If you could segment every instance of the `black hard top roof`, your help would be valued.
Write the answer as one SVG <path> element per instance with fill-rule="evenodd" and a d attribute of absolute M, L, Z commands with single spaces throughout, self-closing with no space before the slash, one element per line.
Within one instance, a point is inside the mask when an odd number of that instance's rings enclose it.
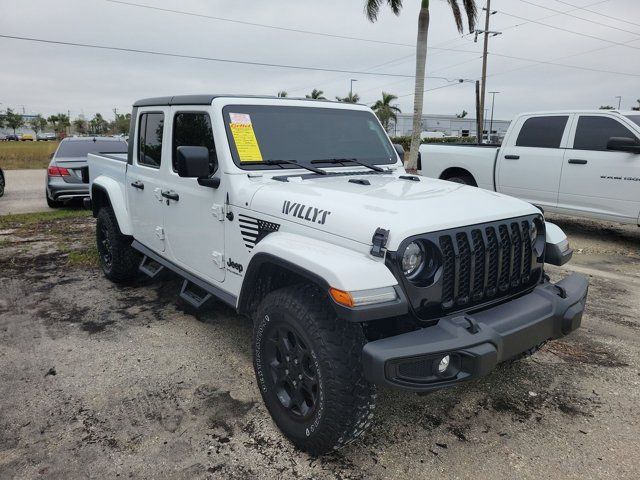
<path fill-rule="evenodd" d="M 212 94 L 202 94 L 198 95 L 184 95 L 160 97 L 148 98 L 139 100 L 134 103 L 133 107 L 156 106 L 187 105 L 210 105 L 215 98 L 225 97 L 226 98 L 249 98 L 287 100 L 302 100 L 327 102 L 327 100 L 321 100 L 302 98 L 254 95 Z"/>

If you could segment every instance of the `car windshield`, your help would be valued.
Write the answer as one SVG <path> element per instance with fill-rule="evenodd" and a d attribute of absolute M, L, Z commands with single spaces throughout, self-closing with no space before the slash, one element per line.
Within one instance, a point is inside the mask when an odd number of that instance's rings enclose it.
<path fill-rule="evenodd" d="M 76 158 L 86 157 L 90 153 L 126 153 L 128 147 L 126 142 L 122 141 L 113 141 L 101 140 L 88 139 L 84 140 L 62 141 L 56 154 L 57 157 Z"/>
<path fill-rule="evenodd" d="M 275 161 L 294 161 L 302 165 L 312 166 L 323 169 L 342 165 L 334 160 L 345 159 L 345 165 L 354 166 L 347 161 L 352 159 L 369 164 L 392 164 L 396 162 L 396 152 L 374 114 L 368 111 L 331 108 L 280 106 L 232 105 L 224 108 L 223 113 L 229 143 L 234 161 L 240 168 L 251 169 L 300 168 L 293 164 L 266 165 L 262 162 Z M 323 165 L 319 160 L 334 161 Z"/>
<path fill-rule="evenodd" d="M 630 115 L 626 115 L 627 119 L 628 118 L 635 123 L 640 126 L 640 113 L 638 114 Z"/>

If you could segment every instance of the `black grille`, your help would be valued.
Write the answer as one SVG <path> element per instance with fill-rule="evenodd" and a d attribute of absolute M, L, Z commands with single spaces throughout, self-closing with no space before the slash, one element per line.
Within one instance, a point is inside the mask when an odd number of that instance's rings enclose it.
<path fill-rule="evenodd" d="M 532 223 L 537 217 L 541 222 L 543 218 L 537 214 L 523 217 L 413 236 L 405 240 L 391 257 L 387 257 L 388 264 L 403 285 L 414 314 L 421 319 L 430 320 L 462 310 L 468 311 L 498 302 L 510 296 L 524 292 L 533 287 L 541 277 L 543 269 L 542 259 L 533 253 L 530 237 Z M 409 281 L 402 273 L 400 265 L 404 248 L 413 240 L 432 244 L 435 251 L 439 250 L 441 267 L 438 273 L 428 278 L 419 278 Z"/>
<path fill-rule="evenodd" d="M 506 293 L 512 293 L 523 287 L 528 287 L 532 271 L 532 248 L 529 241 L 529 221 L 507 223 L 451 232 L 439 237 L 443 260 L 443 275 L 442 304 L 443 309 L 466 306 L 471 303 L 477 303 L 485 299 L 490 299 Z M 453 250 L 454 238 L 457 249 Z"/>

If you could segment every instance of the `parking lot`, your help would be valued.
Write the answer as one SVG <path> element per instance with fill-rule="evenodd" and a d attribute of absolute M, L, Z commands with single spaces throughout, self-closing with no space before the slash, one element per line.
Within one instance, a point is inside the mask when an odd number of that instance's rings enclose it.
<path fill-rule="evenodd" d="M 561 341 L 552 342 L 533 358 L 502 367 L 483 380 L 423 397 L 381 390 L 374 427 L 365 438 L 331 456 L 316 459 L 296 451 L 275 427 L 260 399 L 252 368 L 250 322 L 218 302 L 195 314 L 178 302 L 179 279 L 168 274 L 161 279 L 119 288 L 105 280 L 96 265 L 93 237 L 94 220 L 85 211 L 64 212 L 33 217 L 4 218 L 0 224 L 0 379 L 4 393 L 0 399 L 0 478 L 107 478 L 131 476 L 138 478 L 397 478 L 401 477 L 496 478 L 636 478 L 640 467 L 640 322 L 636 319 L 640 301 L 640 229 L 590 221 L 555 219 L 568 234 L 577 253 L 567 269 L 590 274 L 591 283 L 588 307 L 581 330 Z M 551 276 L 557 278 L 566 269 L 550 268 Z"/>

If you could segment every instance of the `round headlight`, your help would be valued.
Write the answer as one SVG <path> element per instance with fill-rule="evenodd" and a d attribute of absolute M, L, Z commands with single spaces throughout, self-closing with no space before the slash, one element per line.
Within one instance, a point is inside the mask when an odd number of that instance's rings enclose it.
<path fill-rule="evenodd" d="M 416 242 L 412 242 L 405 248 L 402 260 L 402 269 L 405 276 L 409 279 L 414 278 L 421 270 L 424 265 L 425 259 L 424 250 L 420 244 Z"/>

